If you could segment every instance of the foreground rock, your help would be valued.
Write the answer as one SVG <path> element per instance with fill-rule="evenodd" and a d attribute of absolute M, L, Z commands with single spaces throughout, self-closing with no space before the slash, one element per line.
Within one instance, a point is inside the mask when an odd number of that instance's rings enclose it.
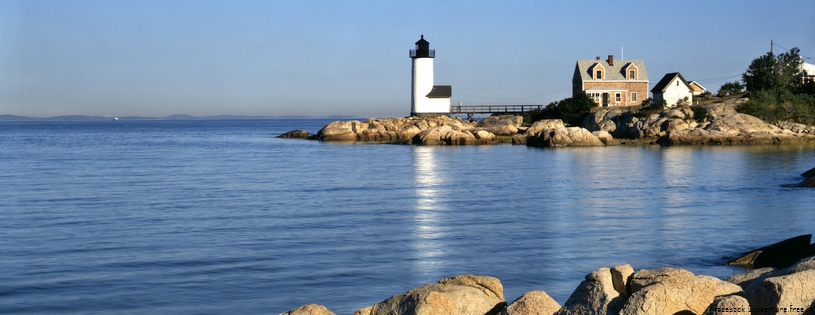
<path fill-rule="evenodd" d="M 353 315 L 437 315 L 450 314 L 473 315 L 488 315 L 500 313 L 506 305 L 503 293 L 503 288 L 499 280 L 493 277 L 472 275 L 462 275 L 440 280 L 437 284 L 430 284 L 410 290 L 406 293 L 393 296 L 382 302 L 356 311 Z"/>
<path fill-rule="evenodd" d="M 600 314 L 617 314 L 622 309 L 627 297 L 625 289 L 627 283 L 628 277 L 613 277 L 612 269 L 606 268 L 601 268 L 585 276 L 585 280 L 580 283 L 577 288 L 570 296 L 561 309 L 554 314 L 559 315 Z M 625 270 L 629 269 L 633 271 L 629 265 L 616 266 L 613 270 Z M 615 286 L 615 279 L 618 281 Z"/>
<path fill-rule="evenodd" d="M 686 270 L 677 268 L 660 268 L 652 270 L 643 270 L 633 274 L 630 280 L 631 295 L 626 302 L 619 314 L 623 315 L 648 314 L 702 314 L 713 302 L 717 296 L 743 293 L 742 287 L 710 276 L 700 275 L 695 275 Z"/>
<path fill-rule="evenodd" d="M 746 298 L 751 308 L 763 311 L 771 309 L 784 309 L 793 314 L 815 314 L 815 257 L 811 257 L 798 262 L 787 268 L 777 270 L 770 267 L 754 270 L 745 274 L 738 274 L 725 279 L 742 287 Z M 782 310 L 777 313 L 784 313 Z"/>
<path fill-rule="evenodd" d="M 458 315 L 495 315 L 581 314 L 628 315 L 638 314 L 661 315 L 694 314 L 769 314 L 781 313 L 802 314 L 815 314 L 815 257 L 810 257 L 783 269 L 763 268 L 732 276 L 724 281 L 710 276 L 696 275 L 684 269 L 668 267 L 635 272 L 631 265 L 622 265 L 611 268 L 601 268 L 585 276 L 585 280 L 581 282 L 562 307 L 545 292 L 540 290 L 527 292 L 510 304 L 506 304 L 503 294 L 503 287 L 498 279 L 486 276 L 466 275 L 443 279 L 437 283 L 425 285 L 391 297 L 382 302 L 357 310 L 354 315 Z M 283 314 L 288 315 L 316 314 L 321 315 L 334 314 L 322 305 L 308 304 Z"/>
<path fill-rule="evenodd" d="M 551 315 L 558 311 L 561 307 L 559 304 L 544 291 L 539 290 L 537 291 L 531 291 L 524 294 L 509 305 L 502 313 L 502 315 Z"/>
<path fill-rule="evenodd" d="M 281 314 L 282 315 L 334 315 L 336 314 L 325 307 L 326 306 L 315 304 L 307 304 L 299 307 L 288 312 Z"/>
<path fill-rule="evenodd" d="M 773 267 L 779 269 L 788 267 L 805 257 L 813 255 L 807 252 L 813 235 L 807 234 L 795 237 L 776 243 L 756 249 L 726 262 L 727 265 L 740 265 L 755 268 Z"/>

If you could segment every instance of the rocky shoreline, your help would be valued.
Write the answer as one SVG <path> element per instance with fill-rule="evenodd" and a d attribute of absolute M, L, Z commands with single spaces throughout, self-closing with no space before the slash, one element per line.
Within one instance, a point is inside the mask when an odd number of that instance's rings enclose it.
<path fill-rule="evenodd" d="M 530 291 L 510 303 L 505 300 L 501 280 L 489 276 L 466 274 L 443 279 L 436 283 L 428 284 L 388 298 L 379 303 L 356 310 L 353 315 L 433 315 L 437 314 L 488 315 L 559 315 L 598 314 L 615 315 L 740 314 L 815 314 L 815 257 L 811 257 L 815 244 L 809 244 L 812 235 L 804 235 L 757 249 L 731 261 L 755 267 L 756 258 L 765 252 L 763 260 L 771 265 L 785 261 L 792 257 L 805 257 L 781 268 L 765 267 L 734 275 L 723 280 L 710 276 L 694 274 L 684 269 L 670 267 L 636 271 L 628 264 L 598 269 L 588 274 L 562 306 L 541 290 Z M 335 315 L 327 307 L 315 304 L 307 304 L 287 312 L 282 315 Z"/>
<path fill-rule="evenodd" d="M 278 138 L 300 138 L 324 141 L 430 145 L 487 145 L 508 142 L 513 144 L 547 148 L 581 146 L 603 146 L 633 144 L 656 144 L 668 146 L 685 145 L 726 145 L 815 143 L 815 127 L 789 122 L 769 124 L 753 116 L 737 112 L 736 108 L 748 99 L 742 98 L 702 106 L 706 111 L 705 117 L 694 117 L 694 111 L 689 107 L 681 107 L 667 110 L 644 117 L 638 117 L 630 108 L 604 108 L 593 112 L 586 116 L 581 126 L 567 126 L 559 119 L 536 120 L 531 126 L 524 126 L 523 117 L 510 115 L 491 116 L 477 122 L 443 116 L 432 117 L 372 118 L 362 121 L 334 121 L 323 127 L 316 135 L 299 129 L 283 134 Z"/>

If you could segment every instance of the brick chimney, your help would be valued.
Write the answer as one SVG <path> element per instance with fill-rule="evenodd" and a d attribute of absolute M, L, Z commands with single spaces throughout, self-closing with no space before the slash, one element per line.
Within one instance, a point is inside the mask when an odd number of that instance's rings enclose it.
<path fill-rule="evenodd" d="M 598 55 L 596 58 L 597 61 L 600 61 L 601 59 Z"/>
<path fill-rule="evenodd" d="M 614 64 L 614 59 L 613 55 L 608 55 L 608 62 L 610 66 L 613 66 Z"/>

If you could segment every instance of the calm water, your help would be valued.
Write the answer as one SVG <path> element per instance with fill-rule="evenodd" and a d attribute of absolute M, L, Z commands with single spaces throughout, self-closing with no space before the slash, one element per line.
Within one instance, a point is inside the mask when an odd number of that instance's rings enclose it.
<path fill-rule="evenodd" d="M 412 288 L 457 274 L 472 273 L 499 277 L 510 301 L 527 291 L 544 289 L 562 304 L 584 275 L 598 268 L 629 262 L 636 269 L 676 266 L 723 278 L 740 270 L 720 265 L 725 256 L 800 234 L 815 232 L 815 190 L 781 187 L 802 180 L 797 175 L 815 166 L 813 147 L 615 147 L 548 150 L 506 145 L 473 147 L 429 147 L 390 145 L 342 145 L 272 137 L 295 128 L 316 131 L 328 121 L 313 120 L 199 121 L 0 122 L 0 314 L 278 314 L 309 302 L 323 304 L 343 315 Z"/>

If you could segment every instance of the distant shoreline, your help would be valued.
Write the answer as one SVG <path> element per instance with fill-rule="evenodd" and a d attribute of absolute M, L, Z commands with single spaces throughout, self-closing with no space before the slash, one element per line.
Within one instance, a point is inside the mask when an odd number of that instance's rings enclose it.
<path fill-rule="evenodd" d="M 0 121 L 87 121 L 142 120 L 223 120 L 227 119 L 232 120 L 262 120 L 287 119 L 361 119 L 357 116 L 336 115 L 322 116 L 289 115 L 285 116 L 259 116 L 237 115 L 198 116 L 184 115 L 172 115 L 164 117 L 125 116 L 119 117 L 79 115 L 66 115 L 47 117 L 33 117 L 4 114 L 0 116 Z"/>

